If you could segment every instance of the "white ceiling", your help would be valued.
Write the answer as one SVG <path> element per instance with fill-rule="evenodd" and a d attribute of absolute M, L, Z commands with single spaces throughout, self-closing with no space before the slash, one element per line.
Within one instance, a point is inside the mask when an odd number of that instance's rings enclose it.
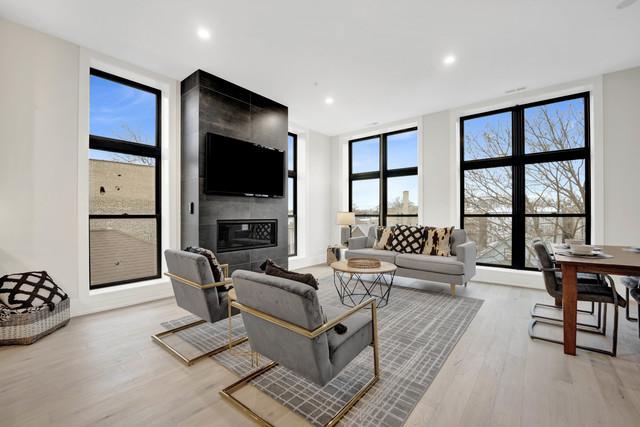
<path fill-rule="evenodd" d="M 640 1 L 622 10 L 615 9 L 620 0 L 394 0 L 135 0 L 0 0 L 0 16 L 180 80 L 200 68 L 289 106 L 291 122 L 331 135 L 362 128 L 373 122 L 389 122 L 500 96 L 510 89 L 524 86 L 531 89 L 640 65 Z M 207 27 L 213 35 L 209 41 L 201 41 L 196 34 L 198 27 Z M 459 58 L 453 66 L 445 67 L 441 59 L 451 52 Z M 330 107 L 323 102 L 328 95 L 336 100 Z"/>

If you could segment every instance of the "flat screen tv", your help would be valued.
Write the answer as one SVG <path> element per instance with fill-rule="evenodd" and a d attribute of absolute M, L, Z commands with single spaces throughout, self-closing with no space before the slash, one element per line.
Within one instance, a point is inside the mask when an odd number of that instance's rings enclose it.
<path fill-rule="evenodd" d="M 207 133 L 205 140 L 205 179 L 204 190 L 206 194 L 235 195 L 258 197 L 284 197 L 286 180 L 286 156 L 284 151 L 269 147 L 215 134 Z"/>

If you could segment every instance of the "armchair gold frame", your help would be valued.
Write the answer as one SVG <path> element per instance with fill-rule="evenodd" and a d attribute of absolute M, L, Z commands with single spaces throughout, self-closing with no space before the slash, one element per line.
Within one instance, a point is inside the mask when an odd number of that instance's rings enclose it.
<path fill-rule="evenodd" d="M 245 342 L 248 338 L 246 336 L 232 341 L 230 336 L 229 342 L 212 350 L 191 358 L 189 358 L 182 354 L 176 349 L 161 339 L 167 336 L 199 325 L 207 322 L 206 320 L 200 319 L 178 327 L 152 335 L 152 340 L 157 343 L 179 360 L 189 366 L 198 361 L 226 350 Z M 228 276 L 228 264 L 221 264 L 226 279 L 221 282 L 216 282 L 205 284 L 200 284 L 168 272 L 165 275 L 186 285 L 199 289 L 208 289 L 232 284 L 232 280 Z M 229 310 L 229 317 L 232 312 Z"/>
<path fill-rule="evenodd" d="M 380 375 L 379 358 L 379 346 L 377 324 L 376 299 L 372 298 L 346 311 L 336 318 L 323 324 L 314 330 L 308 330 L 255 309 L 236 302 L 231 303 L 233 307 L 305 337 L 312 339 L 328 331 L 346 318 L 370 305 L 372 320 L 372 344 L 373 348 L 374 376 L 324 425 L 328 427 L 335 426 L 339 421 L 369 390 L 379 379 Z M 274 427 L 274 426 L 234 397 L 232 393 L 243 387 L 251 381 L 278 365 L 277 361 L 273 362 L 257 370 L 252 372 L 220 391 L 221 396 L 228 400 L 246 415 L 263 427 Z"/>

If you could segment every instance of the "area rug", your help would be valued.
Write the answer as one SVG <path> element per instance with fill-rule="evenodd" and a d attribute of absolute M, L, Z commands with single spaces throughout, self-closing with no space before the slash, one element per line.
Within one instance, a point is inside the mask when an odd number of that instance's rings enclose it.
<path fill-rule="evenodd" d="M 378 309 L 381 378 L 368 393 L 352 408 L 342 420 L 342 425 L 357 426 L 401 426 L 427 390 L 456 344 L 467 328 L 482 305 L 482 300 L 459 296 L 453 297 L 447 292 L 431 292 L 393 286 L 388 306 Z M 324 387 L 320 387 L 279 365 L 250 383 L 303 417 L 313 425 L 324 425 L 372 376 L 372 349 L 367 349 L 352 361 L 340 374 Z M 222 321 L 215 324 L 206 324 L 178 333 L 179 337 L 202 351 L 228 342 L 228 322 Z M 240 377 L 255 369 L 251 365 L 249 357 L 238 352 L 250 350 L 246 342 L 231 351 L 226 351 L 212 357 Z M 331 276 L 320 280 L 319 297 L 322 305 L 344 307 L 340 304 Z M 245 334 L 240 315 L 232 318 L 232 326 L 234 339 Z M 167 328 L 172 328 L 193 320 L 192 315 L 162 324 Z M 270 361 L 263 357 L 260 362 L 261 366 Z"/>

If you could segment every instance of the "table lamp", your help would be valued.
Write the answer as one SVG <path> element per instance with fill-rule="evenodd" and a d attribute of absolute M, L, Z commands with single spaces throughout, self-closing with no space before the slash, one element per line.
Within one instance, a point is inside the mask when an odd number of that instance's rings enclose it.
<path fill-rule="evenodd" d="M 352 232 L 351 226 L 355 224 L 355 214 L 352 212 L 337 212 L 337 218 L 336 222 L 340 227 L 341 244 L 347 244 L 348 240 L 351 236 L 351 230 Z M 348 238 L 346 231 L 348 228 Z"/>

